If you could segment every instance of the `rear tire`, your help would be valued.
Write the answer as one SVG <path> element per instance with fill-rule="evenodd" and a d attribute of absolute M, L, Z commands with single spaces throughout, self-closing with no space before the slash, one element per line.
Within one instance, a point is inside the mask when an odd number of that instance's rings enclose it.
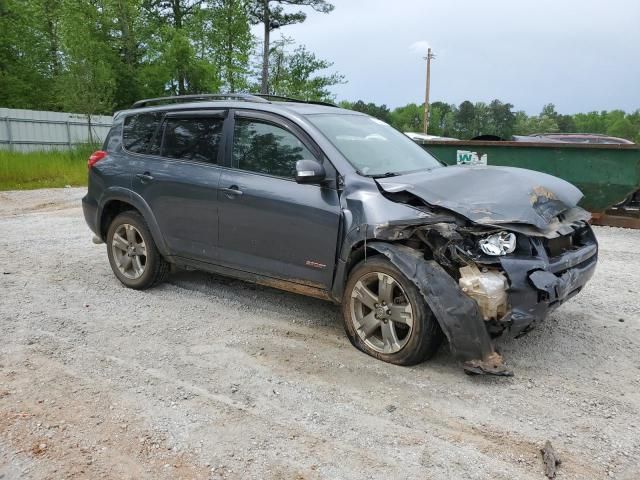
<path fill-rule="evenodd" d="M 401 365 L 412 365 L 422 362 L 435 354 L 442 341 L 443 335 L 437 320 L 427 305 L 417 286 L 400 272 L 385 256 L 374 256 L 355 266 L 349 275 L 342 302 L 342 311 L 345 330 L 352 344 L 361 351 L 386 362 Z"/>
<path fill-rule="evenodd" d="M 106 240 L 108 256 L 111 267 L 117 278 L 127 287 L 141 290 L 153 287 L 166 279 L 170 270 L 170 265 L 161 255 L 158 250 L 148 227 L 143 217 L 136 211 L 124 211 L 115 217 L 109 227 Z"/>

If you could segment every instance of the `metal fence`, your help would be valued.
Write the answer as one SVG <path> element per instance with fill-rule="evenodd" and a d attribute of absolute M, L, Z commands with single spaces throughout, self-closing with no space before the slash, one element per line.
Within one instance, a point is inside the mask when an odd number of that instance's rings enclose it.
<path fill-rule="evenodd" d="M 37 150 L 66 149 L 72 148 L 76 145 L 90 143 L 99 144 L 103 142 L 108 132 L 112 122 L 112 117 L 95 115 L 89 118 L 84 114 L 0 108 L 0 149 L 25 152 Z"/>

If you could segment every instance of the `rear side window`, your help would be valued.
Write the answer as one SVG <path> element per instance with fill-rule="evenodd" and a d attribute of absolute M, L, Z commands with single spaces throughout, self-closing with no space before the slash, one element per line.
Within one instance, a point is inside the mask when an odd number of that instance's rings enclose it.
<path fill-rule="evenodd" d="M 122 134 L 122 124 L 118 123 L 110 129 L 108 134 L 103 143 L 102 150 L 109 152 L 113 152 L 120 146 Z"/>
<path fill-rule="evenodd" d="M 296 161 L 306 159 L 315 159 L 314 155 L 310 152 L 298 138 L 288 131 L 272 124 L 256 120 L 238 118 L 235 122 L 233 153 L 233 164 L 236 168 L 270 175 L 294 179 L 296 171 Z"/>
<path fill-rule="evenodd" d="M 152 113 L 146 113 L 130 116 L 125 119 L 123 133 L 123 140 L 124 148 L 132 153 L 149 154 L 155 155 L 158 154 L 158 145 L 156 139 L 156 134 L 162 118 L 163 112 L 156 112 Z"/>
<path fill-rule="evenodd" d="M 219 147 L 221 142 L 224 119 L 212 117 L 198 117 L 196 118 L 168 118 L 165 124 L 161 155 L 165 157 L 188 160 L 192 160 L 210 163 L 217 163 Z"/>

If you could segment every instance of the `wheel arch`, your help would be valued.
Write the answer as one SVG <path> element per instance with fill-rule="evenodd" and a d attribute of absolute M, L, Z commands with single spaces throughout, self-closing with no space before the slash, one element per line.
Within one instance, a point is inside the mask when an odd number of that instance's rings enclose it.
<path fill-rule="evenodd" d="M 154 214 L 149 206 L 143 198 L 134 192 L 124 189 L 115 189 L 113 190 L 108 190 L 100 201 L 101 206 L 98 213 L 98 226 L 101 239 L 105 242 L 108 229 L 111 222 L 117 215 L 125 211 L 133 210 L 138 212 L 144 219 L 150 231 L 154 241 L 160 253 L 165 257 L 170 255 Z"/>
<path fill-rule="evenodd" d="M 350 271 L 361 261 L 370 256 L 379 255 L 381 253 L 370 247 L 365 240 L 353 243 L 345 253 L 344 257 L 338 259 L 336 270 L 330 296 L 335 303 L 341 303 L 344 290 Z"/>
<path fill-rule="evenodd" d="M 404 245 L 381 242 L 371 242 L 368 246 L 383 255 L 417 286 L 446 336 L 453 354 L 460 361 L 464 363 L 465 370 L 474 373 L 490 373 L 498 375 L 508 375 L 512 374 L 502 364 L 502 357 L 495 351 L 477 303 L 461 291 L 456 281 L 434 260 L 426 260 L 422 252 Z"/>

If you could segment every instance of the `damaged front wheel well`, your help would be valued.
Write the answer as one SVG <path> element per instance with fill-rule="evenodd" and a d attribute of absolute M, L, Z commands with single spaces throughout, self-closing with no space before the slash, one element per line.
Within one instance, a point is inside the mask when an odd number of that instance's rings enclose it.
<path fill-rule="evenodd" d="M 381 253 L 377 250 L 368 246 L 366 241 L 362 241 L 353 246 L 346 265 L 346 278 L 353 268 L 355 266 L 363 260 L 368 257 L 381 255 Z M 424 253 L 425 258 L 431 258 L 432 253 L 427 245 L 414 236 L 406 240 L 394 242 L 385 242 L 383 243 L 398 244 L 415 249 Z"/>
<path fill-rule="evenodd" d="M 366 258 L 370 256 L 380 255 L 380 253 L 374 249 L 369 247 L 365 247 L 366 242 L 361 242 L 358 244 L 354 245 L 347 261 L 346 272 L 345 278 L 346 277 L 349 275 L 352 269 L 359 263 Z M 345 279 L 346 284 L 346 278 Z"/>

